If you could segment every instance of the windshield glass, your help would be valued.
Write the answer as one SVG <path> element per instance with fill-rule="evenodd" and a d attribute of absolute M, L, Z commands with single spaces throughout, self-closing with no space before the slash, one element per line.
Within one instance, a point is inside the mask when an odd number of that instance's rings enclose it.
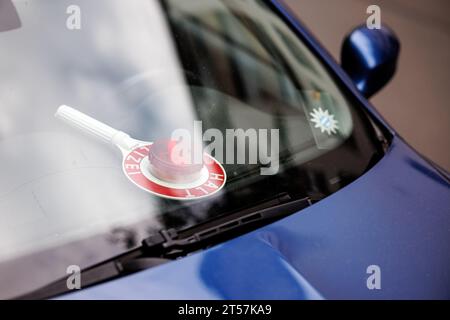
<path fill-rule="evenodd" d="M 251 207 L 286 194 L 291 198 L 326 196 L 340 189 L 364 173 L 374 155 L 380 151 L 369 121 L 353 100 L 345 94 L 318 58 L 265 1 L 252 0 L 165 0 L 160 2 L 142 0 L 50 1 L 0 0 L 0 74 L 2 78 L 0 89 L 0 267 L 1 298 L 32 290 L 64 275 L 68 265 L 89 266 L 138 245 L 141 239 L 152 232 L 164 228 L 185 229 L 246 207 Z M 122 162 L 127 152 L 54 118 L 59 105 L 68 105 L 140 141 L 148 142 L 169 141 L 179 128 L 193 133 L 194 137 L 220 164 L 215 175 L 203 168 L 198 177 L 185 182 L 176 192 L 148 190 L 133 178 L 134 172 L 127 171 L 144 165 Z M 153 171 L 156 183 L 165 188 L 175 185 L 168 178 L 179 177 L 178 169 L 171 167 L 164 172 Z M 188 176 L 195 173 L 195 167 L 183 166 L 183 170 L 193 170 Z M 153 161 L 144 153 L 142 162 Z M 26 269 L 31 265 L 38 276 Z M 148 180 L 151 173 L 142 173 Z"/>

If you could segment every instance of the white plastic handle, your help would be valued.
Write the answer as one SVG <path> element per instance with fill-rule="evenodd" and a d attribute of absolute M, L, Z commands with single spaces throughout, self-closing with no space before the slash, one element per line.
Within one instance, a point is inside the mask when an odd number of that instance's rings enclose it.
<path fill-rule="evenodd" d="M 61 105 L 57 110 L 55 117 L 67 123 L 76 128 L 93 135 L 101 139 L 106 142 L 116 145 L 121 148 L 128 150 L 136 144 L 135 140 L 131 139 L 128 134 L 117 130 L 85 114 L 75 109 L 65 105 Z"/>

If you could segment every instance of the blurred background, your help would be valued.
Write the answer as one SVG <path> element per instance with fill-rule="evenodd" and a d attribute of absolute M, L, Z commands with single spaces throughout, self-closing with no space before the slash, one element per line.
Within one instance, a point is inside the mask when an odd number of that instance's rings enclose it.
<path fill-rule="evenodd" d="M 294 0 L 285 0 L 285 2 L 339 62 L 340 58 L 340 48 L 343 39 L 354 26 L 365 22 L 368 16 L 365 11 L 370 4 L 380 5 L 382 23 L 389 25 L 400 38 L 402 49 L 397 73 L 392 82 L 370 100 L 391 125 L 417 150 L 450 172 L 450 27 L 450 0 L 444 0 Z"/>

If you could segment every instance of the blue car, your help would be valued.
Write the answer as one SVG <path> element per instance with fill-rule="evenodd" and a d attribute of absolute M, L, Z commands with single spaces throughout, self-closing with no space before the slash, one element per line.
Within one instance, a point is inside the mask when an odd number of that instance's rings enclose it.
<path fill-rule="evenodd" d="M 244 299 L 450 299 L 450 174 L 418 153 L 402 139 L 367 100 L 393 78 L 400 51 L 400 41 L 387 26 L 371 29 L 365 25 L 355 28 L 343 42 L 341 64 L 337 64 L 297 18 L 278 1 L 247 0 L 130 0 L 62 1 L 38 0 L 30 2 L 0 1 L 0 73 L 4 80 L 0 89 L 0 299 Z M 175 161 L 167 155 L 174 150 L 173 132 L 183 127 L 184 132 L 201 132 L 197 138 L 207 147 L 200 157 L 201 165 Z"/>

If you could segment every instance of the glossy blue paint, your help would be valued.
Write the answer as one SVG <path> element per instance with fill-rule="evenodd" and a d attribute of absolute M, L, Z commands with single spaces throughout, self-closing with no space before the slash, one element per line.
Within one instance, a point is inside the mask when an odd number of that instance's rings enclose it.
<path fill-rule="evenodd" d="M 350 185 L 315 205 L 280 221 L 215 247 L 177 261 L 63 297 L 69 299 L 285 299 L 348 299 L 450 298 L 450 185 L 444 177 L 399 138 L 395 138 L 389 152 L 374 168 Z M 366 268 L 374 264 L 381 267 L 381 290 L 368 290 L 366 286 Z"/>
<path fill-rule="evenodd" d="M 212 248 L 173 262 L 65 296 L 60 299 L 287 299 L 356 298 L 361 299 L 450 298 L 450 189 L 449 180 L 399 138 L 353 84 L 350 78 L 318 43 L 310 33 L 277 1 L 272 1 L 310 47 L 315 51 L 334 73 L 360 101 L 362 105 L 395 135 L 387 155 L 367 173 L 345 188 L 309 208 L 270 225 Z M 368 290 L 366 286 L 366 268 L 374 264 L 381 267 L 381 290 Z"/>
<path fill-rule="evenodd" d="M 370 97 L 378 91 L 389 82 L 395 73 L 400 50 L 400 43 L 393 31 L 386 26 L 382 26 L 381 29 L 368 29 L 364 24 L 354 29 L 346 38 L 342 46 L 341 59 L 342 67 L 349 75 L 359 90 L 363 93 L 365 97 Z"/>

